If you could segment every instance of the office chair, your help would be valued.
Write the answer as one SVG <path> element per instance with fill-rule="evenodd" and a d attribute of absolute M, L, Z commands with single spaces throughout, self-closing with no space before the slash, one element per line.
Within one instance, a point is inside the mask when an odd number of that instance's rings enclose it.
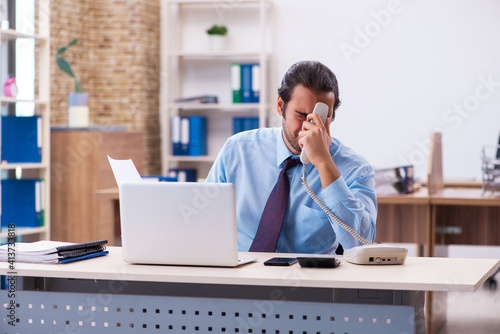
<path fill-rule="evenodd" d="M 496 158 L 499 159 L 500 159 L 500 134 L 499 136 L 498 145 L 496 154 Z M 500 169 L 500 165 L 496 165 L 495 168 L 496 169 Z"/>

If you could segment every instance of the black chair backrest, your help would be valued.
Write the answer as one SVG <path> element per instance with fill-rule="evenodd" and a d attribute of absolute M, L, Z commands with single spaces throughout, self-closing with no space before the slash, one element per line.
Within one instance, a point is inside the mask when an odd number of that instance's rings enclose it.
<path fill-rule="evenodd" d="M 500 137 L 499 135 L 499 139 L 498 146 L 496 156 L 497 159 L 500 159 Z"/>
<path fill-rule="evenodd" d="M 496 159 L 500 159 L 500 135 L 499 138 L 498 146 L 496 154 Z M 496 169 L 500 169 L 500 165 L 495 165 L 494 168 Z"/>

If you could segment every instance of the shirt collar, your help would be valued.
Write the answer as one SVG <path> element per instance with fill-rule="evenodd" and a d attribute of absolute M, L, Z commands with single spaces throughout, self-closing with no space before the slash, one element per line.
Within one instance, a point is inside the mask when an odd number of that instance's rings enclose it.
<path fill-rule="evenodd" d="M 290 157 L 298 159 L 301 157 L 299 155 L 295 155 L 289 150 L 284 141 L 283 136 L 283 130 L 281 127 L 280 130 L 278 134 L 277 135 L 277 142 L 276 167 L 280 168 L 284 162 L 284 161 Z M 310 163 L 304 166 L 307 173 L 309 173 L 313 166 L 313 165 L 314 164 Z"/>

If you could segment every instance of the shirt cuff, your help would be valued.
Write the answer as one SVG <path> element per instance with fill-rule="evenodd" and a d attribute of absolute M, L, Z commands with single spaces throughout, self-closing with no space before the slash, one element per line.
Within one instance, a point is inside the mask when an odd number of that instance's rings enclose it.
<path fill-rule="evenodd" d="M 335 181 L 321 191 L 321 198 L 323 202 L 328 208 L 332 208 L 347 198 L 351 196 L 351 193 L 345 181 L 341 175 Z"/>

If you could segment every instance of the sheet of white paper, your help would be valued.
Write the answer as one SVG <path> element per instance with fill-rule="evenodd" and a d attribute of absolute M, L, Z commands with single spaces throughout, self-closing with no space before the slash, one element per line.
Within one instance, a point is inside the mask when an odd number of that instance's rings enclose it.
<path fill-rule="evenodd" d="M 121 184 L 126 183 L 142 182 L 142 179 L 134 164 L 131 159 L 125 160 L 115 160 L 108 156 L 108 159 L 110 164 L 116 181 L 119 188 Z"/>
<path fill-rule="evenodd" d="M 56 247 L 62 246 L 69 245 L 73 243 L 65 242 L 53 241 L 41 240 L 43 241 L 31 242 L 15 242 L 14 246 L 8 247 L 15 250 L 16 255 L 43 254 L 49 254 L 57 251 Z M 0 257 L 7 254 L 8 249 L 7 244 L 0 246 Z"/>

